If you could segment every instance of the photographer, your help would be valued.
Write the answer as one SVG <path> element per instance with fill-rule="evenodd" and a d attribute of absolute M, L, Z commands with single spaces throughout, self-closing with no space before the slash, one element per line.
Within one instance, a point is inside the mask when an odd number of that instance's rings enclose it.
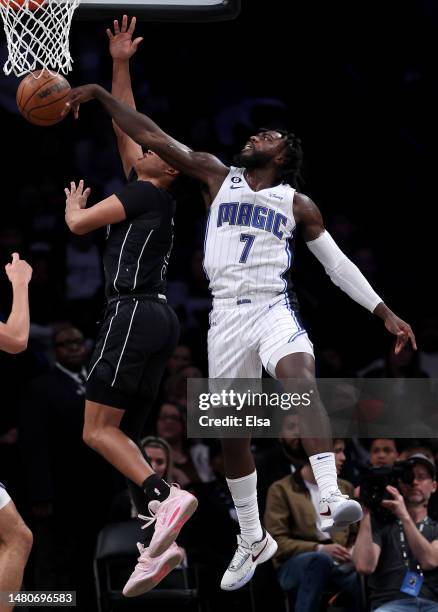
<path fill-rule="evenodd" d="M 414 454 L 403 465 L 404 471 L 398 482 L 398 488 L 390 485 L 386 486 L 387 498 L 380 502 L 382 507 L 389 511 L 386 521 L 382 523 L 382 513 L 376 517 L 375 507 L 366 508 L 353 552 L 353 561 L 358 572 L 371 575 L 368 581 L 371 600 L 371 609 L 376 612 L 401 612 L 407 610 L 414 610 L 424 612 L 438 612 L 438 524 L 430 519 L 427 511 L 428 501 L 437 487 L 434 463 L 423 454 Z"/>

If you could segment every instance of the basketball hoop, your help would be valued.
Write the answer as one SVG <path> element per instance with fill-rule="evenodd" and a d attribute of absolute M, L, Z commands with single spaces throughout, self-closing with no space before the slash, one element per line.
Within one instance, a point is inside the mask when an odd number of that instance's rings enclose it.
<path fill-rule="evenodd" d="M 71 70 L 72 60 L 69 50 L 69 35 L 72 17 L 81 0 L 0 0 L 0 10 L 7 39 L 8 52 L 9 56 L 3 68 L 5 75 L 13 73 L 18 77 L 40 68 L 66 74 Z"/>

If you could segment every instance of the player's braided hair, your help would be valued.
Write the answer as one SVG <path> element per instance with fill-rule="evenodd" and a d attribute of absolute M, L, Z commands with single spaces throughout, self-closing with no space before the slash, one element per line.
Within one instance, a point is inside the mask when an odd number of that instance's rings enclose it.
<path fill-rule="evenodd" d="M 283 166 L 280 170 L 277 178 L 282 182 L 290 184 L 294 188 L 300 187 L 303 182 L 303 178 L 301 173 L 303 162 L 303 153 L 300 139 L 295 134 L 284 129 L 272 128 L 262 128 L 259 132 L 263 132 L 275 129 L 276 132 L 280 133 L 285 141 L 286 146 L 285 151 L 285 160 Z"/>

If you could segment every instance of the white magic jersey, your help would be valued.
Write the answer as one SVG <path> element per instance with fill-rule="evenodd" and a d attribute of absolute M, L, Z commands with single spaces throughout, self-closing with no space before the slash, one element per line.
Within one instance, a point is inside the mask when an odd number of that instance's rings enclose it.
<path fill-rule="evenodd" d="M 255 192 L 249 186 L 244 177 L 244 168 L 231 168 L 211 206 L 208 222 L 205 243 L 204 267 L 210 282 L 210 289 L 215 298 L 227 298 L 258 293 L 273 296 L 287 292 L 288 284 L 286 276 L 292 261 L 291 247 L 289 243 L 296 226 L 293 214 L 293 199 L 295 190 L 287 184 L 282 184 Z"/>

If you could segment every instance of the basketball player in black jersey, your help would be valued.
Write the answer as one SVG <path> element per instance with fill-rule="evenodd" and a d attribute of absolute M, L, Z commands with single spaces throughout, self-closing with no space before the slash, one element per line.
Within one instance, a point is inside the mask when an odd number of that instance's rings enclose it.
<path fill-rule="evenodd" d="M 183 555 L 174 542 L 182 526 L 196 509 L 197 501 L 194 496 L 166 483 L 156 475 L 142 453 L 139 441 L 148 410 L 155 398 L 168 359 L 176 346 L 179 334 L 179 325 L 176 315 L 166 302 L 166 272 L 172 247 L 175 203 L 168 190 L 180 173 L 150 150 L 145 152 L 114 124 L 123 167 L 129 183 L 119 192 L 87 209 L 86 204 L 90 191 L 81 180 L 78 186 L 73 182 L 66 190 L 66 222 L 73 233 L 82 234 L 107 225 L 107 239 L 103 258 L 107 304 L 103 321 L 90 363 L 86 392 L 84 441 L 103 456 L 127 478 L 139 513 L 144 513 L 149 507 L 152 517 L 146 519 L 148 524 L 155 521 L 155 530 L 148 548 L 139 544 L 140 555 L 139 562 L 124 590 L 126 596 L 140 595 L 150 589 L 181 561 Z M 110 50 L 117 56 L 118 48 L 117 37 Z M 123 89 L 116 86 L 113 92 L 122 98 Z M 133 100 L 124 100 L 133 106 Z"/>

